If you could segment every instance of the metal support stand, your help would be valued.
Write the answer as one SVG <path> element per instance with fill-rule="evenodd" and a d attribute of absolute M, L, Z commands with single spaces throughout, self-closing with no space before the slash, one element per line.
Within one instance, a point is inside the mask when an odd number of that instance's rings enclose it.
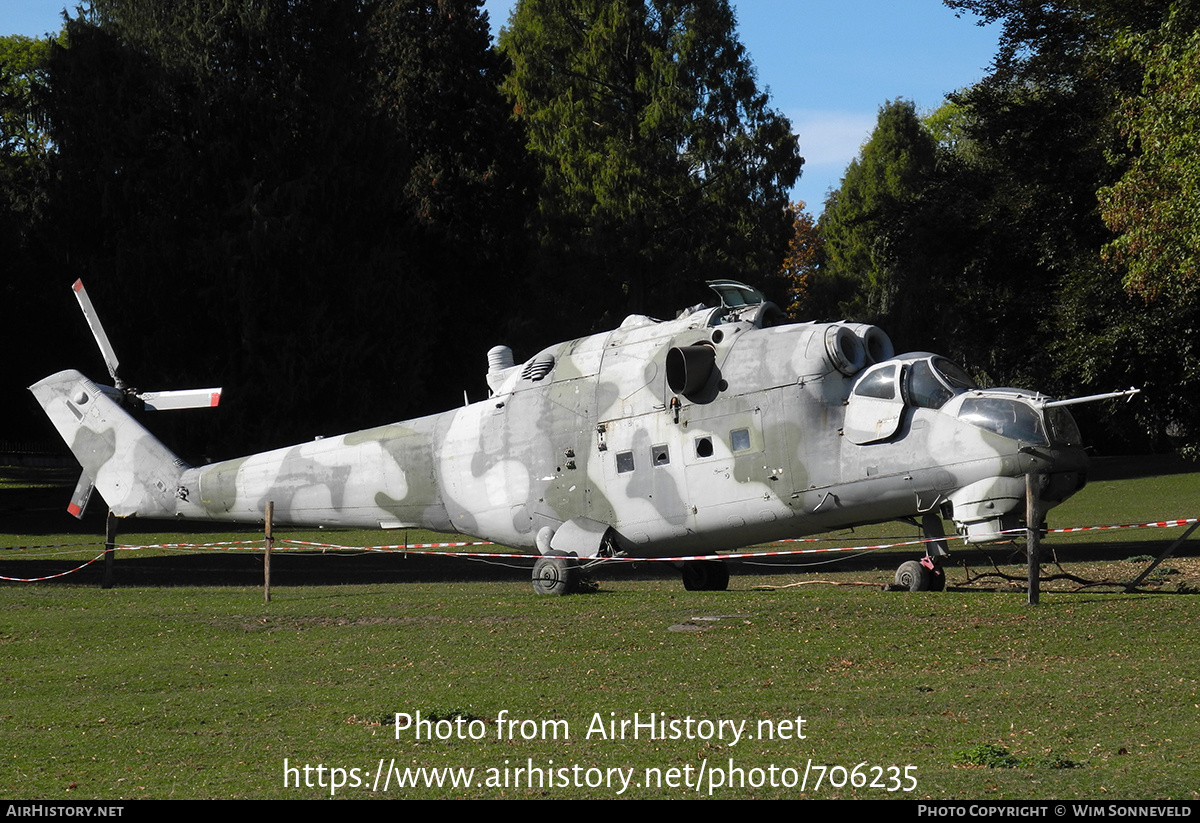
<path fill-rule="evenodd" d="M 1135 580 L 1126 586 L 1125 591 L 1127 594 L 1133 592 L 1157 566 L 1167 559 L 1172 556 L 1176 549 L 1200 526 L 1200 522 L 1191 525 L 1184 533 L 1184 534 L 1173 543 L 1138 576 Z"/>

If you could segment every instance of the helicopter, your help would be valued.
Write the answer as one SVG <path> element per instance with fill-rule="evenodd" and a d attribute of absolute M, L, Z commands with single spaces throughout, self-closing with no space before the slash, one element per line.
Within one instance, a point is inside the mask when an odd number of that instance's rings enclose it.
<path fill-rule="evenodd" d="M 1127 392 L 1061 401 L 1018 388 L 979 388 L 966 371 L 945 357 L 924 351 L 896 355 L 891 339 L 878 326 L 847 322 L 792 322 L 756 289 L 734 280 L 710 281 L 720 304 L 691 306 L 669 321 L 631 314 L 615 329 L 546 347 L 520 364 L 506 345 L 488 351 L 488 399 L 441 413 L 198 467 L 184 462 L 129 413 L 131 393 L 116 378 L 116 359 L 80 282 L 74 288 L 118 387 L 101 387 L 75 370 L 60 371 L 29 388 L 84 469 L 75 499 L 93 483 L 116 517 L 255 523 L 272 500 L 277 523 L 311 527 L 427 528 L 537 551 L 532 583 L 539 594 L 568 594 L 581 589 L 583 562 L 612 557 L 691 557 L 678 563 L 688 590 L 725 590 L 730 574 L 718 551 L 897 519 L 920 524 L 927 538 L 925 557 L 901 564 L 895 582 L 912 590 L 945 588 L 945 519 L 969 545 L 1006 540 L 1025 520 L 1026 474 L 1041 473 L 1041 509 L 1055 506 L 1085 486 L 1089 461 L 1068 405 Z M 219 388 L 180 393 L 180 403 L 211 404 Z"/>

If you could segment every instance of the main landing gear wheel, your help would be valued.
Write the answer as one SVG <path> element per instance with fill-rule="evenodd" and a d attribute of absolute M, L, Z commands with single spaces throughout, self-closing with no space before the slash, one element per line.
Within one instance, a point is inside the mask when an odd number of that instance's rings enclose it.
<path fill-rule="evenodd" d="M 533 569 L 532 581 L 535 592 L 544 595 L 565 595 L 579 591 L 581 572 L 574 558 L 570 558 L 560 552 L 553 552 L 538 559 Z"/>
<path fill-rule="evenodd" d="M 902 563 L 896 572 L 894 580 L 896 586 L 906 588 L 910 591 L 926 591 L 931 589 L 931 572 L 919 561 L 911 560 Z M 944 574 L 941 581 L 944 588 Z"/>
<path fill-rule="evenodd" d="M 727 591 L 729 580 L 729 570 L 723 561 L 685 561 L 682 565 L 682 576 L 685 589 L 689 591 Z"/>

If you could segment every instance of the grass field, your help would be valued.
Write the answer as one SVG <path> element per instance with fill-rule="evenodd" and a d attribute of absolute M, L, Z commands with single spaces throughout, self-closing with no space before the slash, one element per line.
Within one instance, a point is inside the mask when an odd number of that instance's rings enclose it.
<path fill-rule="evenodd" d="M 953 568 L 945 594 L 881 592 L 902 554 L 797 570 L 740 569 L 727 592 L 685 592 L 674 575 L 600 571 L 597 594 L 561 598 L 535 597 L 523 569 L 415 566 L 398 557 L 281 556 L 271 603 L 263 603 L 256 557 L 216 555 L 121 557 L 116 588 L 99 590 L 93 569 L 60 582 L 4 585 L 0 619 L 0 793 L 13 798 L 621 797 L 1039 799 L 1200 799 L 1199 600 L 1195 538 L 1135 595 L 1064 579 L 1047 582 L 1040 607 L 1027 607 L 1022 589 L 982 573 L 1023 574 L 1005 550 L 961 553 L 971 569 Z M 1114 464 L 1052 517 L 1051 526 L 1137 522 L 1197 515 L 1200 481 L 1194 466 L 1144 461 Z M 1126 559 L 1158 550 L 1182 530 L 1051 538 L 1066 571 L 1078 578 L 1128 580 L 1142 567 Z M 0 546 L 80 540 L 72 535 L 29 528 L 26 511 L 5 519 L 23 528 L 0 538 Z M 57 550 L 39 560 L 4 558 L 2 573 L 73 562 Z M 438 778 L 448 785 L 400 787 L 398 781 Z M 396 730 L 396 714 L 431 722 Z M 149 543 L 182 536 L 146 533 L 136 538 Z"/>

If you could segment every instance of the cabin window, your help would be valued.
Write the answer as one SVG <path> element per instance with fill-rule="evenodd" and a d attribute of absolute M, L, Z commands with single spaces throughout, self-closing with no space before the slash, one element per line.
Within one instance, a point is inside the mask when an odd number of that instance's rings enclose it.
<path fill-rule="evenodd" d="M 713 447 L 712 438 L 708 436 L 697 437 L 695 442 L 696 454 L 698 458 L 706 458 L 713 456 Z"/>
<path fill-rule="evenodd" d="M 749 450 L 751 446 L 749 429 L 742 428 L 731 431 L 730 436 L 731 449 L 735 452 Z"/>
<path fill-rule="evenodd" d="M 631 451 L 618 452 L 616 456 L 617 468 L 617 473 L 623 473 L 634 471 L 634 458 L 632 450 Z"/>
<path fill-rule="evenodd" d="M 652 447 L 651 452 L 652 465 L 657 466 L 662 466 L 670 463 L 669 450 L 667 445 L 657 445 Z"/>

